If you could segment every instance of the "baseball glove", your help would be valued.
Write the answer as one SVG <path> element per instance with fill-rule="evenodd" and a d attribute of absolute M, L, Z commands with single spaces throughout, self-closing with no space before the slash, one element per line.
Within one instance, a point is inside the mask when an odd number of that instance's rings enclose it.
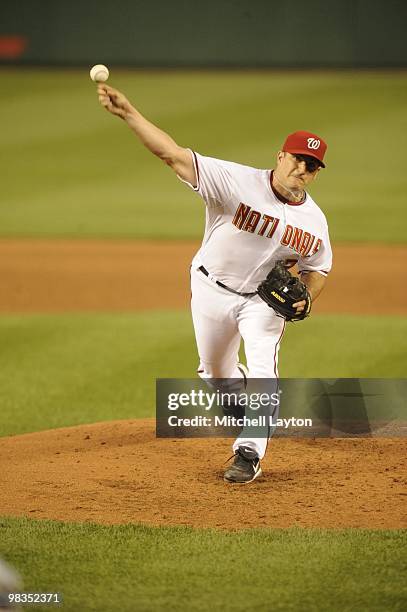
<path fill-rule="evenodd" d="M 298 277 L 293 277 L 287 269 L 282 261 L 278 261 L 267 276 L 267 278 L 260 283 L 257 289 L 258 295 L 266 302 L 268 306 L 274 309 L 276 313 L 287 321 L 299 321 L 309 316 L 311 309 L 311 297 L 304 283 Z M 303 300 L 307 301 L 306 302 L 304 309 L 301 313 L 297 314 L 293 304 Z"/>

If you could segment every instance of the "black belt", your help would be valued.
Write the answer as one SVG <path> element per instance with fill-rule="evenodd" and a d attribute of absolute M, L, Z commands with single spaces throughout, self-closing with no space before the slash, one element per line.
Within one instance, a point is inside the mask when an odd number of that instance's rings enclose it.
<path fill-rule="evenodd" d="M 221 282 L 217 280 L 215 282 L 217 285 L 230 292 L 243 297 L 251 297 L 257 294 L 257 291 L 253 292 L 245 293 L 239 292 L 229 287 Z M 209 273 L 204 266 L 201 266 L 197 269 L 200 271 L 206 276 L 209 277 Z"/>

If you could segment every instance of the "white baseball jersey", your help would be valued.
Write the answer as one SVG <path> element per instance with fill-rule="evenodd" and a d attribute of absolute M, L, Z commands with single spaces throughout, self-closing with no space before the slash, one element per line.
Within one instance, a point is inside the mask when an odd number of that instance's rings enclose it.
<path fill-rule="evenodd" d="M 258 285 L 268 274 L 277 260 L 290 260 L 298 263 L 299 272 L 311 271 L 325 275 L 331 270 L 332 256 L 326 217 L 308 193 L 302 203 L 284 202 L 272 189 L 272 171 L 254 168 L 232 162 L 220 160 L 190 152 L 193 156 L 198 186 L 188 185 L 200 194 L 206 204 L 206 224 L 204 238 L 200 249 L 194 258 L 193 265 L 195 269 L 203 265 L 214 279 L 218 280 L 236 291 L 245 292 L 255 291 Z"/>
<path fill-rule="evenodd" d="M 258 169 L 235 163 L 202 156 L 192 152 L 198 185 L 188 185 L 199 193 L 206 203 L 206 226 L 202 245 L 192 262 L 191 277 L 191 309 L 200 361 L 198 372 L 202 378 L 235 379 L 242 376 L 238 361 L 240 342 L 243 337 L 249 375 L 252 378 L 278 378 L 278 353 L 286 322 L 257 295 L 239 296 L 215 284 L 219 281 L 234 291 L 245 293 L 255 292 L 259 283 L 266 278 L 277 260 L 290 260 L 292 265 L 297 261 L 300 272 L 313 271 L 326 275 L 331 268 L 332 256 L 325 216 L 307 193 L 302 203 L 285 202 L 272 188 L 272 171 Z M 254 436 L 252 431 L 244 429 L 233 444 L 234 452 L 241 444 L 255 451 L 259 459 L 264 456 L 272 431 L 267 427 Z M 208 271 L 209 277 L 198 269 L 202 266 Z"/>

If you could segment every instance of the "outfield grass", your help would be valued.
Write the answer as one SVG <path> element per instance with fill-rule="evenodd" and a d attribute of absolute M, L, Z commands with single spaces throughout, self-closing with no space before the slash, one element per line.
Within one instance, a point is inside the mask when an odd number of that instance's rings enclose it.
<path fill-rule="evenodd" d="M 106 527 L 89 524 L 62 524 L 57 522 L 20 519 L 0 519 L 0 551 L 23 575 L 26 591 L 61 592 L 64 599 L 63 609 L 67 611 L 161 611 L 255 610 L 262 611 L 379 611 L 388 612 L 405 609 L 407 589 L 401 571 L 404 560 L 403 548 L 406 544 L 406 531 L 294 529 L 282 530 L 252 530 L 233 533 L 185 528 L 152 528 L 134 525 Z"/>
<path fill-rule="evenodd" d="M 192 378 L 196 376 L 197 358 L 190 314 L 185 312 L 157 312 L 108 314 L 0 316 L 0 333 L 3 344 L 0 365 L 0 436 L 69 425 L 115 419 L 155 416 L 155 379 L 160 377 Z M 280 376 L 285 377 L 329 377 L 404 377 L 406 368 L 404 340 L 407 334 L 407 318 L 318 315 L 299 325 L 288 326 L 280 353 Z"/>
<path fill-rule="evenodd" d="M 328 215 L 333 240 L 405 242 L 406 209 L 404 203 L 406 188 L 407 81 L 405 72 L 209 72 L 146 72 L 113 70 L 110 84 L 123 89 L 148 117 L 170 132 L 180 144 L 194 148 L 204 154 L 261 167 L 273 167 L 275 154 L 286 134 L 297 129 L 308 129 L 324 136 L 329 144 L 326 170 L 322 172 L 311 192 Z M 0 110 L 7 120 L 2 127 L 3 149 L 8 152 L 2 167 L 2 200 L 0 206 L 0 236 L 6 236 L 199 238 L 203 229 L 203 207 L 198 197 L 174 178 L 171 171 L 145 151 L 123 124 L 100 108 L 87 70 L 3 70 L 1 74 L 3 90 L 8 92 L 0 101 Z"/>

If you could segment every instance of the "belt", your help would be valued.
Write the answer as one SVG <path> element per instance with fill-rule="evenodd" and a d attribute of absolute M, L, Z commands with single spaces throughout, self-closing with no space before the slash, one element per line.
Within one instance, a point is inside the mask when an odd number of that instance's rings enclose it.
<path fill-rule="evenodd" d="M 214 281 L 217 285 L 230 292 L 243 297 L 251 297 L 257 294 L 257 291 L 253 292 L 239 292 L 231 288 L 219 281 L 214 279 Z M 204 266 L 201 266 L 197 269 L 205 275 L 205 276 L 210 277 L 209 273 Z"/>

